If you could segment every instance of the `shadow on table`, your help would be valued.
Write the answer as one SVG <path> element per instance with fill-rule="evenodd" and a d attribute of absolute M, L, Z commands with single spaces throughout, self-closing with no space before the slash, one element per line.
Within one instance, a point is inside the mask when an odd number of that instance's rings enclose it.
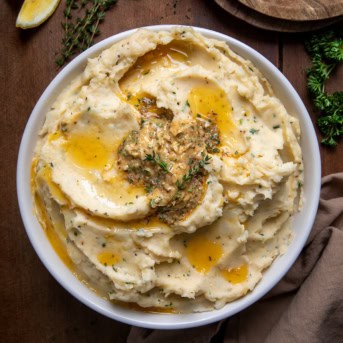
<path fill-rule="evenodd" d="M 17 33 L 20 40 L 25 44 L 29 41 L 30 41 L 33 36 L 38 32 L 45 23 L 42 24 L 35 28 L 25 29 L 27 30 L 18 28 L 18 32 Z M 5 0 L 7 3 L 10 11 L 15 17 L 16 18 L 24 1 L 25 0 Z"/>
<path fill-rule="evenodd" d="M 11 9 L 11 11 L 16 11 L 14 12 L 19 13 L 20 7 L 22 6 L 23 2 L 23 0 L 5 0 L 8 4 Z"/>

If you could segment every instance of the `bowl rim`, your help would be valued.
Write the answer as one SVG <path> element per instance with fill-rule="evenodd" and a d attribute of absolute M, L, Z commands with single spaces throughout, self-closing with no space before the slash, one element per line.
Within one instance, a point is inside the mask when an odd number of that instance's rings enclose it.
<path fill-rule="evenodd" d="M 319 148 L 316 134 L 309 115 L 300 97 L 285 76 L 268 60 L 261 54 L 241 41 L 221 33 L 201 27 L 181 25 L 155 25 L 142 27 L 155 31 L 170 30 L 176 27 L 186 27 L 191 28 L 207 37 L 217 39 L 228 43 L 233 51 L 250 60 L 260 69 L 266 69 L 279 81 L 288 92 L 301 114 L 299 118 L 305 127 L 310 144 L 309 147 L 314 166 L 313 170 L 311 170 L 313 181 L 311 185 L 311 197 L 307 199 L 309 210 L 307 214 L 307 225 L 303 230 L 302 235 L 298 237 L 295 246 L 287 251 L 288 255 L 281 270 L 275 270 L 271 282 L 256 291 L 261 281 L 252 292 L 241 298 L 226 305 L 221 309 L 208 312 L 203 312 L 201 316 L 197 314 L 177 314 L 173 315 L 157 314 L 148 314 L 143 312 L 136 316 L 141 318 L 132 318 L 132 309 L 123 314 L 115 306 L 113 311 L 104 308 L 99 297 L 99 301 L 94 300 L 89 294 L 80 293 L 75 285 L 70 285 L 60 274 L 60 267 L 56 268 L 52 261 L 46 258 L 47 252 L 40 246 L 40 242 L 35 232 L 35 228 L 37 220 L 34 214 L 30 188 L 28 184 L 27 173 L 28 162 L 31 163 L 33 154 L 32 147 L 37 143 L 37 137 L 32 140 L 32 134 L 38 121 L 42 122 L 45 117 L 43 110 L 50 98 L 56 99 L 56 93 L 53 98 L 54 91 L 72 71 L 87 61 L 89 57 L 99 53 L 113 44 L 132 35 L 138 28 L 131 29 L 111 36 L 101 41 L 79 55 L 57 74 L 42 94 L 33 109 L 26 125 L 21 141 L 18 155 L 16 176 L 17 182 L 17 194 L 20 212 L 26 232 L 35 251 L 46 268 L 59 284 L 77 299 L 90 308 L 112 319 L 131 325 L 153 329 L 179 329 L 196 327 L 212 323 L 231 316 L 243 310 L 257 301 L 273 288 L 288 271 L 299 255 L 311 231 L 319 203 L 321 180 L 321 168 Z M 56 256 L 66 269 L 67 268 L 60 259 Z M 158 321 L 162 316 L 166 319 Z M 290 246 L 295 245 L 293 240 Z"/>

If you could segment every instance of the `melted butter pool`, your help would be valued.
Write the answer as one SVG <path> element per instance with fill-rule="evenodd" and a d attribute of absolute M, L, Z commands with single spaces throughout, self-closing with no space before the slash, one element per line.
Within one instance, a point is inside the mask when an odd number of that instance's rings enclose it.
<path fill-rule="evenodd" d="M 49 191 L 52 197 L 60 204 L 70 204 L 69 200 L 66 196 L 61 190 L 57 184 L 52 181 L 52 168 L 48 165 L 46 165 L 42 168 L 41 168 L 38 174 L 38 177 L 43 179 L 46 183 L 49 189 Z"/>
<path fill-rule="evenodd" d="M 44 204 L 42 200 L 36 192 L 35 195 L 34 200 L 35 202 L 35 208 L 38 220 L 43 228 L 48 239 L 51 245 L 56 253 L 65 265 L 73 272 L 75 272 L 74 264 L 68 254 L 66 248 L 65 243 L 63 243 L 61 237 L 57 234 L 57 229 L 65 240 L 67 236 L 65 229 L 60 223 L 52 223 Z"/>
<path fill-rule="evenodd" d="M 142 92 L 136 94 L 132 94 L 129 92 L 123 100 L 127 102 L 133 106 L 138 110 L 141 112 L 147 112 L 154 113 L 157 115 L 162 115 L 166 110 L 166 109 L 158 107 L 156 103 L 156 98 L 146 93 Z"/>
<path fill-rule="evenodd" d="M 100 140 L 100 137 L 98 136 L 86 133 L 73 133 L 67 140 L 64 146 L 66 150 L 68 156 L 73 162 L 73 163 L 82 168 L 86 168 L 102 170 L 110 161 L 111 158 L 114 153 L 113 145 L 107 144 Z"/>
<path fill-rule="evenodd" d="M 210 240 L 202 235 L 196 235 L 187 241 L 185 250 L 186 256 L 192 266 L 200 273 L 204 274 L 208 273 L 211 268 L 212 267 L 217 264 L 217 262 L 223 254 L 223 250 L 220 244 L 214 241 Z"/>
<path fill-rule="evenodd" d="M 119 82 L 120 87 L 125 93 L 133 83 L 144 81 L 144 77 L 149 77 L 156 69 L 167 68 L 174 66 L 201 64 L 205 65 L 208 67 L 213 68 L 215 64 L 208 52 L 203 48 L 186 41 L 175 40 L 170 43 L 165 45 L 159 45 L 153 50 L 138 58 L 134 65 L 129 70 Z"/>
<path fill-rule="evenodd" d="M 244 144 L 243 138 L 232 118 L 232 108 L 224 91 L 219 87 L 212 85 L 205 86 L 201 86 L 192 88 L 189 93 L 188 98 L 188 102 L 190 106 L 190 109 L 194 117 L 199 117 L 215 122 L 218 128 L 220 135 L 220 146 L 227 146 L 232 150 L 240 152 Z"/>
<path fill-rule="evenodd" d="M 232 284 L 236 284 L 241 283 L 247 280 L 248 274 L 248 266 L 245 264 L 235 268 L 231 268 L 227 270 L 222 270 L 222 274 L 224 278 Z"/>
<path fill-rule="evenodd" d="M 98 200 L 100 204 L 113 208 L 119 205 L 129 205 L 134 202 L 136 198 L 146 194 L 144 188 L 128 183 L 122 173 L 116 169 L 116 164 L 118 147 L 121 142 L 112 137 L 105 136 L 98 127 L 90 127 L 86 132 L 72 132 L 64 136 L 63 148 L 65 151 L 67 159 L 77 167 L 80 168 L 80 177 L 78 180 L 78 184 L 88 196 Z"/>
<path fill-rule="evenodd" d="M 102 264 L 105 266 L 111 266 L 119 262 L 120 261 L 120 257 L 115 253 L 111 251 L 105 251 L 97 255 L 97 260 Z"/>

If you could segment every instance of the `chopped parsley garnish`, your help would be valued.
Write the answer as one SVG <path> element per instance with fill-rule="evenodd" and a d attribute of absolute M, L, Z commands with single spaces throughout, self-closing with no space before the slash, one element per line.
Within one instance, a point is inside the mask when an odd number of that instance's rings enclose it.
<path fill-rule="evenodd" d="M 153 191 L 153 187 L 154 186 L 150 185 L 146 187 L 145 186 L 145 191 L 146 189 L 147 193 L 151 193 Z"/>
<path fill-rule="evenodd" d="M 150 207 L 152 208 L 156 208 L 157 205 L 155 199 L 151 199 L 150 202 Z"/>
<path fill-rule="evenodd" d="M 252 134 L 257 134 L 259 131 L 260 130 L 252 128 L 248 131 Z"/>
<path fill-rule="evenodd" d="M 182 111 L 185 111 L 187 107 L 190 107 L 189 101 L 187 99 L 183 107 Z"/>

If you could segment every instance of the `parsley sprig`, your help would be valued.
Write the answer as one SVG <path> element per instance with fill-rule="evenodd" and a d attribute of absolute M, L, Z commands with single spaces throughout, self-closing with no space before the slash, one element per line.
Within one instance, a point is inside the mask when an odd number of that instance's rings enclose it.
<path fill-rule="evenodd" d="M 329 78 L 332 72 L 339 63 L 343 61 L 343 36 L 335 31 L 330 31 L 319 35 L 314 35 L 304 44 L 311 57 L 312 63 L 312 67 L 307 70 L 307 85 L 310 93 L 314 100 L 314 104 L 317 109 L 321 111 L 321 114 L 317 120 L 318 127 L 323 135 L 322 143 L 332 147 L 337 145 L 337 141 L 343 134 L 343 92 L 339 91 L 329 95 L 325 90 L 325 83 Z"/>
<path fill-rule="evenodd" d="M 64 14 L 65 20 L 62 24 L 64 31 L 64 35 L 62 39 L 62 46 L 61 51 L 58 57 L 55 61 L 59 67 L 63 66 L 70 57 L 77 53 L 85 50 L 92 45 L 94 37 L 100 34 L 99 26 L 100 22 L 104 20 L 106 11 L 110 9 L 118 0 L 66 0 L 66 6 L 64 10 Z"/>

